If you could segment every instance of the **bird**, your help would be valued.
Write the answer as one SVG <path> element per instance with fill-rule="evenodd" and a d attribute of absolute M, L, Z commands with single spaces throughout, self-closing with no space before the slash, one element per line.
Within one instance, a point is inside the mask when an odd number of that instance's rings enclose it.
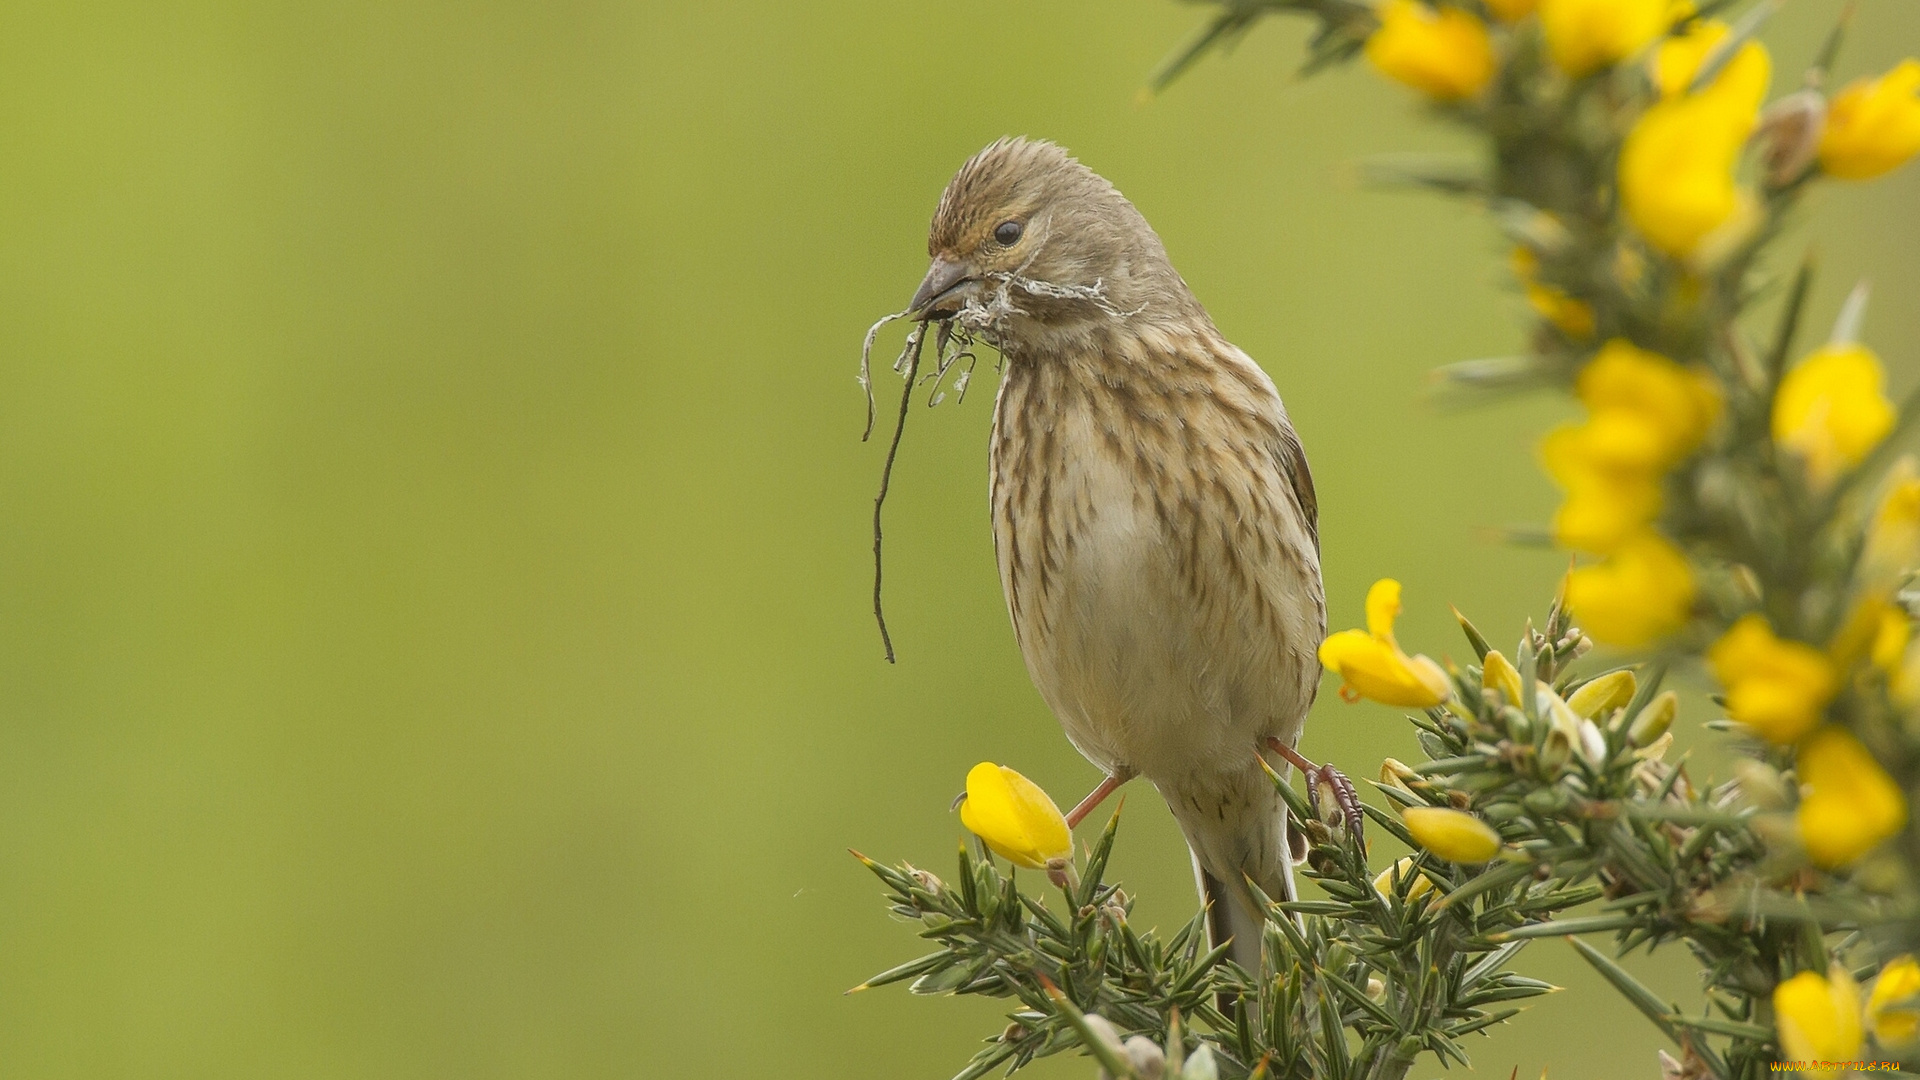
<path fill-rule="evenodd" d="M 1051 141 L 1008 136 L 990 144 L 959 168 L 939 199 L 928 233 L 929 268 L 907 311 L 924 324 L 941 323 L 995 347 L 1005 364 L 993 411 L 989 456 L 991 524 L 1000 581 L 1026 671 L 1072 744 L 1106 777 L 1067 817 L 1075 825 L 1118 786 L 1142 777 L 1162 794 L 1189 847 L 1211 941 L 1248 971 L 1259 971 L 1264 914 L 1247 881 L 1274 900 L 1297 898 L 1292 866 L 1306 849 L 1260 759 L 1285 777 L 1291 763 L 1312 766 L 1294 750 L 1320 681 L 1317 649 L 1326 634 L 1316 495 L 1305 452 L 1271 376 L 1221 333 L 1172 263 L 1156 231 L 1116 187 Z"/>

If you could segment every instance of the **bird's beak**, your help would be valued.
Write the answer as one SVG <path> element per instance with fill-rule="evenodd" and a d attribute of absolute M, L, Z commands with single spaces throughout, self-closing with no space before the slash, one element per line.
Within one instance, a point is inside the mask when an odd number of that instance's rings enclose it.
<path fill-rule="evenodd" d="M 951 315 L 959 309 L 957 292 L 974 280 L 966 263 L 936 256 L 910 303 L 909 314 L 921 318 L 939 315 Z M 952 301 L 950 305 L 942 305 L 942 301 Z"/>

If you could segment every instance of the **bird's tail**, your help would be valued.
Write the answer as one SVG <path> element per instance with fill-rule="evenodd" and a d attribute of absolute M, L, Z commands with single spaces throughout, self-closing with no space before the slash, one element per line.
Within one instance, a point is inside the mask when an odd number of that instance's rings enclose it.
<path fill-rule="evenodd" d="M 1249 879 L 1272 901 L 1297 899 L 1285 806 L 1264 773 L 1255 772 L 1244 785 L 1216 781 L 1208 786 L 1217 803 L 1168 798 L 1192 852 L 1197 886 L 1207 910 L 1207 929 L 1211 948 L 1231 939 L 1230 957 L 1248 972 L 1260 972 L 1265 913 L 1246 884 Z"/>
<path fill-rule="evenodd" d="M 1201 866 L 1197 852 L 1193 861 L 1197 884 L 1206 913 L 1206 925 L 1209 948 L 1214 948 L 1224 941 L 1232 941 L 1228 956 L 1242 968 L 1257 975 L 1262 969 L 1262 946 L 1266 917 L 1243 879 L 1229 883 L 1217 878 Z M 1280 889 L 1269 893 L 1268 899 L 1277 901 L 1297 899 L 1296 887 L 1290 859 L 1283 859 L 1284 870 L 1279 881 Z"/>

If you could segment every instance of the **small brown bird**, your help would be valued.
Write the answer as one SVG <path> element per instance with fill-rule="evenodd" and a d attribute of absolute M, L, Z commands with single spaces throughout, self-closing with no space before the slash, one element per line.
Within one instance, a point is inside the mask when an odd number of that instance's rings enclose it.
<path fill-rule="evenodd" d="M 991 507 L 998 568 L 1014 629 L 1030 675 L 1072 743 L 1108 777 L 1069 817 L 1075 823 L 1117 786 L 1139 775 L 1159 789 L 1185 833 L 1216 941 L 1232 938 L 1235 961 L 1258 971 L 1262 918 L 1242 884 L 1244 874 L 1275 899 L 1294 895 L 1286 812 L 1255 756 L 1268 755 L 1283 774 L 1320 681 L 1316 651 L 1325 631 L 1315 492 L 1302 447 L 1269 376 L 1220 332 L 1173 267 L 1155 231 L 1119 190 L 1052 143 L 1014 138 L 995 141 L 958 170 L 939 202 L 929 233 L 931 267 L 909 306 L 917 320 L 948 320 L 996 347 L 1006 359 L 991 435 Z"/>

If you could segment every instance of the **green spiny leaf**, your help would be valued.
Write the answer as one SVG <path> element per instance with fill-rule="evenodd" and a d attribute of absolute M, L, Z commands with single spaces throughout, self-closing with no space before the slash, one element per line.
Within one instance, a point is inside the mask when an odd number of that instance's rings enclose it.
<path fill-rule="evenodd" d="M 1616 931 L 1639 925 L 1640 916 L 1628 914 L 1590 916 L 1523 925 L 1510 930 L 1486 935 L 1489 941 L 1502 942 L 1562 935 L 1570 937 L 1577 934 Z"/>
<path fill-rule="evenodd" d="M 1492 650 L 1490 644 L 1474 625 L 1456 606 L 1451 610 L 1474 651 L 1477 661 L 1484 663 L 1486 655 Z"/>
<path fill-rule="evenodd" d="M 1681 1040 L 1670 1017 L 1678 1011 L 1671 1003 L 1662 1000 L 1609 957 L 1569 933 L 1565 939 L 1611 984 L 1666 1035 L 1677 1043 Z"/>

